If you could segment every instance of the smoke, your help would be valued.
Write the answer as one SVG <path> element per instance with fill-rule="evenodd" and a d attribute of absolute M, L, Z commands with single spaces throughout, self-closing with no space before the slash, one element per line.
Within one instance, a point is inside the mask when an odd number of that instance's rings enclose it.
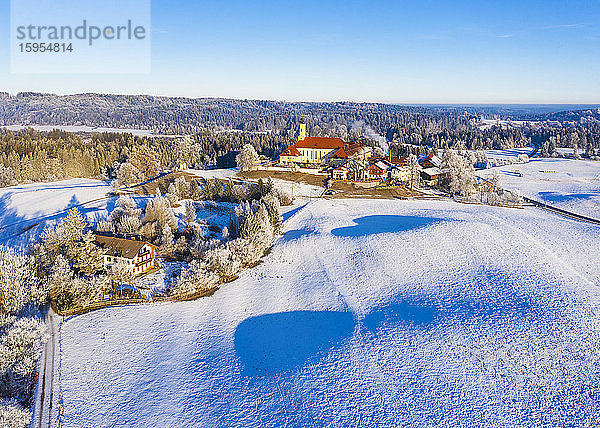
<path fill-rule="evenodd" d="M 376 132 L 368 125 L 362 120 L 356 121 L 352 124 L 351 131 L 357 133 L 362 136 L 376 141 L 380 147 L 384 150 L 384 153 L 388 153 L 389 149 L 389 145 L 386 139 L 382 136 Z"/>

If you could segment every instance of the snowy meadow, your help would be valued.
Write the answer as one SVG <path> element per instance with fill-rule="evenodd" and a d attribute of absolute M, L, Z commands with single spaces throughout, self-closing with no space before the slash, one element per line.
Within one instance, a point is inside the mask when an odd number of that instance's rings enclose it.
<path fill-rule="evenodd" d="M 497 173 L 503 188 L 515 191 L 525 196 L 565 209 L 596 218 L 600 218 L 600 162 L 596 161 L 564 159 L 535 158 L 524 164 L 515 164 L 492 168 L 477 172 L 481 177 L 490 178 L 492 174 Z"/>
<path fill-rule="evenodd" d="M 61 329 L 61 381 L 56 391 L 64 405 L 64 426 L 468 426 L 561 426 L 593 424 L 598 411 L 600 370 L 599 275 L 600 254 L 589 250 L 600 246 L 599 227 L 568 220 L 539 210 L 468 206 L 443 201 L 317 200 L 299 203 L 284 215 L 284 233 L 259 266 L 242 272 L 237 280 L 223 286 L 213 296 L 190 302 L 115 307 L 64 320 Z"/>

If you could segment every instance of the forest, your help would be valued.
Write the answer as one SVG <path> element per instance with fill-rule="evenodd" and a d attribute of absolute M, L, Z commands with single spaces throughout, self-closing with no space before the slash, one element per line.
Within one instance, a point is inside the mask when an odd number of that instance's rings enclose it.
<path fill-rule="evenodd" d="M 340 137 L 347 141 L 358 141 L 373 146 L 378 146 L 396 156 L 418 155 L 446 148 L 463 150 L 507 149 L 532 145 L 539 147 L 541 156 L 557 156 L 556 147 L 575 148 L 580 156 L 593 158 L 600 147 L 600 123 L 597 110 L 552 111 L 551 107 L 471 106 L 405 106 L 368 103 L 295 103 L 268 101 L 171 98 L 165 97 L 86 94 L 63 96 L 22 92 L 14 96 L 0 92 L 0 125 L 22 124 L 84 125 L 134 129 L 151 129 L 157 136 L 143 137 L 120 133 L 71 133 L 64 131 L 39 132 L 32 129 L 12 131 L 0 127 L 0 186 L 33 181 L 51 181 L 71 177 L 116 178 L 120 166 L 125 163 L 134 164 L 143 153 L 149 153 L 156 158 L 159 170 L 177 167 L 184 164 L 195 169 L 235 167 L 235 156 L 244 145 L 251 144 L 259 154 L 274 161 L 284 148 L 295 141 L 300 118 L 306 121 L 309 135 Z M 485 126 L 481 121 L 484 114 L 508 118 L 537 120 L 518 124 Z"/>

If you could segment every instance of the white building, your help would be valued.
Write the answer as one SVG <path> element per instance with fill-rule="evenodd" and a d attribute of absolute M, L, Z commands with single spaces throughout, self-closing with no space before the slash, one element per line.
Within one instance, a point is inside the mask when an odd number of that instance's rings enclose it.
<path fill-rule="evenodd" d="M 145 242 L 99 235 L 95 235 L 95 242 L 100 248 L 104 250 L 104 264 L 105 270 L 117 263 L 122 263 L 129 267 L 130 271 L 135 275 L 141 275 L 156 267 L 156 246 Z"/>

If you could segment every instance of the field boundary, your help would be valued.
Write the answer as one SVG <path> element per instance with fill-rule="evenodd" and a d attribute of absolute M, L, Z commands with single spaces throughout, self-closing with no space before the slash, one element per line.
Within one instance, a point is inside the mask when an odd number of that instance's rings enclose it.
<path fill-rule="evenodd" d="M 190 301 L 198 299 L 202 297 L 207 297 L 213 295 L 219 288 L 217 285 L 206 289 L 195 292 L 175 295 L 158 297 L 150 300 L 142 299 L 123 299 L 102 301 L 93 303 L 83 307 L 78 307 L 63 311 L 58 309 L 55 302 L 53 300 L 51 303 L 52 308 L 57 315 L 65 317 L 80 315 L 97 310 L 115 306 L 119 306 L 143 304 L 148 304 L 166 302 L 175 302 Z"/>

